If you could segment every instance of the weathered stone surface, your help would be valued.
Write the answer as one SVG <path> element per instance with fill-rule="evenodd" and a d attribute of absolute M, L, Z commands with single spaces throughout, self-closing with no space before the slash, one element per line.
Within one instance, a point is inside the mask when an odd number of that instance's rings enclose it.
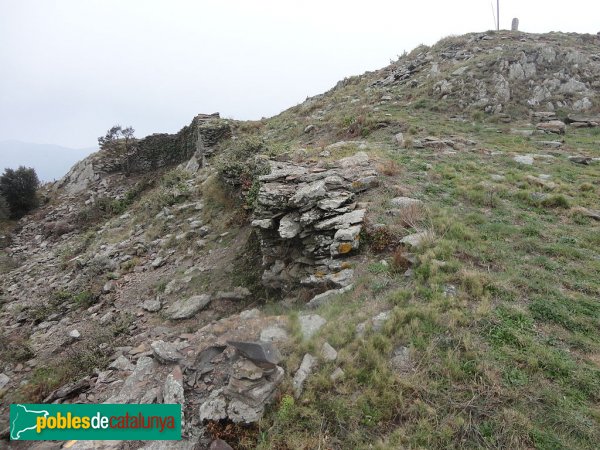
<path fill-rule="evenodd" d="M 273 219 L 256 219 L 251 222 L 252 227 L 258 227 L 264 229 L 269 229 L 273 228 L 274 223 Z"/>
<path fill-rule="evenodd" d="M 322 359 L 329 362 L 331 361 L 335 361 L 337 358 L 337 351 L 327 342 L 325 342 L 321 348 L 321 354 L 320 352 Z"/>
<path fill-rule="evenodd" d="M 549 190 L 552 190 L 556 188 L 556 183 L 553 182 L 548 180 L 541 177 L 537 177 L 530 175 L 526 176 L 526 180 L 532 184 L 542 187 Z"/>
<path fill-rule="evenodd" d="M 401 148 L 404 147 L 405 143 L 404 137 L 403 133 L 397 133 L 394 137 L 396 142 Z"/>
<path fill-rule="evenodd" d="M 538 129 L 546 132 L 560 134 L 565 134 L 566 126 L 564 122 L 557 120 L 552 120 L 552 121 L 540 123 L 535 127 Z"/>
<path fill-rule="evenodd" d="M 570 157 L 569 158 L 569 162 L 570 161 L 577 164 L 587 165 L 591 164 L 592 160 L 592 158 L 591 157 L 579 156 L 572 156 Z"/>
<path fill-rule="evenodd" d="M 296 192 L 290 199 L 290 205 L 298 207 L 309 205 L 311 203 L 315 203 L 326 196 L 327 192 L 325 181 L 319 180 L 314 182 L 307 184 L 299 188 Z"/>
<path fill-rule="evenodd" d="M 162 304 L 160 298 L 156 297 L 157 298 L 153 298 L 145 300 L 142 304 L 142 308 L 147 311 L 152 312 L 156 312 L 160 310 L 162 306 Z"/>
<path fill-rule="evenodd" d="M 589 217 L 595 220 L 600 221 L 600 210 L 595 210 L 587 208 L 582 207 L 581 207 L 574 208 L 575 211 L 580 213 L 585 216 Z"/>
<path fill-rule="evenodd" d="M 393 370 L 400 373 L 408 373 L 412 368 L 412 363 L 409 350 L 406 346 L 402 346 L 395 349 L 393 356 L 390 361 L 390 365 Z"/>
<path fill-rule="evenodd" d="M 351 242 L 356 240 L 359 235 L 362 228 L 361 226 L 353 226 L 346 228 L 337 230 L 334 236 L 334 241 L 349 241 Z"/>
<path fill-rule="evenodd" d="M 0 390 L 1 390 L 10 382 L 10 378 L 5 374 L 4 373 L 0 373 Z"/>
<path fill-rule="evenodd" d="M 234 347 L 243 355 L 259 366 L 262 367 L 271 368 L 276 365 L 281 361 L 281 356 L 276 347 L 269 342 L 252 342 L 228 341 L 228 344 Z"/>
<path fill-rule="evenodd" d="M 170 319 L 174 319 L 175 320 L 191 318 L 210 303 L 211 297 L 206 294 L 192 296 L 186 299 L 182 299 L 178 300 L 167 309 L 167 313 Z"/>
<path fill-rule="evenodd" d="M 367 166 L 369 163 L 369 158 L 368 154 L 363 151 L 359 151 L 355 155 L 340 159 L 338 162 L 338 165 L 343 168 L 351 168 L 357 166 Z"/>
<path fill-rule="evenodd" d="M 151 266 L 155 269 L 156 269 L 162 266 L 166 263 L 166 258 L 161 257 L 157 257 L 156 259 L 152 261 Z"/>
<path fill-rule="evenodd" d="M 411 198 L 407 197 L 398 197 L 391 199 L 390 202 L 393 206 L 400 208 L 404 208 L 422 204 L 421 200 Z"/>
<path fill-rule="evenodd" d="M 349 291 L 354 287 L 351 283 L 347 286 L 339 289 L 335 289 L 329 290 L 317 295 L 310 300 L 306 305 L 307 308 L 315 309 L 330 302 L 334 298 L 338 295 L 342 294 Z"/>
<path fill-rule="evenodd" d="M 142 356 L 138 359 L 134 370 L 125 381 L 118 394 L 108 399 L 105 403 L 127 403 L 139 401 L 147 390 L 147 385 L 149 378 L 156 370 L 156 364 L 152 358 L 146 356 Z"/>
<path fill-rule="evenodd" d="M 166 378 L 163 389 L 163 403 L 168 404 L 184 404 L 185 400 L 183 384 L 183 375 L 180 366 L 175 366 L 171 373 Z"/>
<path fill-rule="evenodd" d="M 261 331 L 260 338 L 261 341 L 272 342 L 278 342 L 285 341 L 289 338 L 288 334 L 286 330 L 278 326 L 272 326 L 265 329 Z"/>
<path fill-rule="evenodd" d="M 306 380 L 311 373 L 317 361 L 313 356 L 307 353 L 304 356 L 300 367 L 295 374 L 292 383 L 295 398 L 299 398 L 301 396 L 303 389 L 304 384 Z"/>
<path fill-rule="evenodd" d="M 257 422 L 262 416 L 265 408 L 259 408 L 253 407 L 239 400 L 232 400 L 229 404 L 227 410 L 227 417 L 235 423 L 250 423 Z"/>
<path fill-rule="evenodd" d="M 111 368 L 109 369 L 122 370 L 132 371 L 134 370 L 134 366 L 127 358 L 122 355 L 121 355 L 107 367 Z"/>
<path fill-rule="evenodd" d="M 201 421 L 208 420 L 218 421 L 227 418 L 227 403 L 225 398 L 218 396 L 219 392 L 215 391 L 217 395 L 202 404 L 199 409 L 199 416 Z"/>
<path fill-rule="evenodd" d="M 363 222 L 366 210 L 362 209 L 361 210 L 357 210 L 347 213 L 341 215 L 315 224 L 314 228 L 317 230 L 325 230 L 336 229 L 336 230 L 348 228 L 352 225 Z"/>
<path fill-rule="evenodd" d="M 204 349 L 197 357 L 195 363 L 189 367 L 187 373 L 193 375 L 192 380 L 202 379 L 201 386 L 209 385 L 209 389 L 192 390 L 191 395 L 198 393 L 200 397 L 196 400 L 200 406 L 200 420 L 219 420 L 226 419 L 236 422 L 250 422 L 259 420 L 263 415 L 265 406 L 274 398 L 277 388 L 283 380 L 284 371 L 282 367 L 271 365 L 265 366 L 247 359 L 244 354 L 231 348 L 219 347 L 213 345 Z M 256 323 L 262 322 L 262 318 L 256 318 Z M 234 334 L 238 332 L 231 330 Z"/>
<path fill-rule="evenodd" d="M 527 165 L 532 165 L 534 161 L 534 159 L 532 155 L 518 155 L 513 158 L 516 162 Z"/>
<path fill-rule="evenodd" d="M 50 403 L 57 399 L 68 398 L 87 390 L 91 387 L 91 383 L 89 377 L 85 377 L 73 382 L 62 386 L 54 391 L 48 396 L 44 399 L 43 403 Z"/>
<path fill-rule="evenodd" d="M 343 269 L 341 271 L 324 275 L 312 275 L 302 280 L 301 279 L 301 284 L 309 286 L 324 288 L 332 287 L 339 288 L 343 288 L 351 285 L 354 274 L 354 269 Z"/>
<path fill-rule="evenodd" d="M 233 448 L 223 440 L 221 439 L 214 439 L 216 440 L 212 441 L 209 447 L 209 450 L 233 450 Z M 305 132 L 307 132 L 306 129 Z"/>
<path fill-rule="evenodd" d="M 69 331 L 68 335 L 71 339 L 76 340 L 80 338 L 81 336 L 80 332 L 76 329 L 72 329 L 74 330 Z"/>
<path fill-rule="evenodd" d="M 163 364 L 172 364 L 177 362 L 183 358 L 183 356 L 177 350 L 176 346 L 170 343 L 164 342 L 163 340 L 153 341 L 151 345 L 154 357 Z"/>
<path fill-rule="evenodd" d="M 511 27 L 511 31 L 518 31 L 519 29 L 519 19 L 517 18 L 513 18 L 512 20 Z"/>
<path fill-rule="evenodd" d="M 330 376 L 330 380 L 333 382 L 337 381 L 339 379 L 343 378 L 345 374 L 343 370 L 339 367 L 338 366 Z"/>
<path fill-rule="evenodd" d="M 215 295 L 215 300 L 243 300 L 250 296 L 251 292 L 247 288 L 240 286 L 234 288 L 234 290 L 230 292 L 220 291 Z"/>
<path fill-rule="evenodd" d="M 252 362 L 251 360 L 243 358 L 237 361 L 232 365 L 232 369 L 231 376 L 237 379 L 241 379 L 256 380 L 260 379 L 263 375 L 263 370 Z"/>
<path fill-rule="evenodd" d="M 380 332 L 383 326 L 390 316 L 390 311 L 384 311 L 373 317 L 371 321 L 372 323 L 372 328 L 374 332 Z"/>
<path fill-rule="evenodd" d="M 261 311 L 256 308 L 252 308 L 254 309 L 242 311 L 240 314 L 240 319 L 246 320 L 253 319 L 260 317 L 260 312 Z"/>
<path fill-rule="evenodd" d="M 327 322 L 324 318 L 317 314 L 310 314 L 306 315 L 299 315 L 299 321 L 301 333 L 304 339 L 309 339 L 320 330 L 321 327 Z"/>
<path fill-rule="evenodd" d="M 572 114 L 569 114 L 567 120 L 572 126 L 578 125 L 581 127 L 595 127 L 599 126 L 600 122 L 600 116 L 588 116 Z"/>
<path fill-rule="evenodd" d="M 273 372 L 252 380 L 248 379 L 240 379 L 233 376 L 230 378 L 229 383 L 225 389 L 225 393 L 228 397 L 237 399 L 254 408 L 262 408 L 267 402 L 280 382 L 283 378 L 284 371 L 281 367 L 277 366 Z"/>
<path fill-rule="evenodd" d="M 278 231 L 281 238 L 286 239 L 290 239 L 298 235 L 302 228 L 299 222 L 300 217 L 298 213 L 290 213 L 285 216 L 280 220 L 279 227 Z"/>
<path fill-rule="evenodd" d="M 355 331 L 359 337 L 363 337 L 366 331 L 368 326 L 370 326 L 373 332 L 380 332 L 391 313 L 389 311 L 383 311 L 370 319 L 357 325 Z"/>
<path fill-rule="evenodd" d="M 75 450 L 122 450 L 123 441 L 75 441 L 68 449 Z M 55 450 L 57 447 L 47 447 L 45 448 L 33 448 L 30 450 Z M 168 450 L 166 449 L 162 449 L 150 448 L 149 449 L 147 445 L 143 450 Z"/>

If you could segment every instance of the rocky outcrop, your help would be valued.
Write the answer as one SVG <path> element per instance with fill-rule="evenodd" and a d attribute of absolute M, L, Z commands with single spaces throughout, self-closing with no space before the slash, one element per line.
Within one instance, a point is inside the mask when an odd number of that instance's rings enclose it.
<path fill-rule="evenodd" d="M 600 126 L 600 116 L 588 116 L 574 115 L 572 114 L 568 116 L 567 121 L 572 127 L 579 128 L 595 127 Z"/>
<path fill-rule="evenodd" d="M 600 61 L 589 42 L 594 40 L 590 35 L 568 36 L 560 33 L 556 36 L 527 34 L 522 34 L 517 43 L 507 31 L 492 34 L 480 33 L 444 39 L 431 48 L 423 46 L 380 71 L 380 77 L 371 83 L 371 87 L 382 87 L 406 85 L 410 87 L 427 86 L 433 96 L 443 100 L 453 100 L 460 108 L 482 110 L 488 113 L 499 114 L 505 112 L 508 106 L 515 105 L 525 108 L 561 109 L 580 112 L 598 109 L 597 90 L 599 83 L 597 75 L 600 70 Z M 564 41 L 570 41 L 567 47 Z"/>
<path fill-rule="evenodd" d="M 538 124 L 536 128 L 545 132 L 549 133 L 560 134 L 564 134 L 566 129 L 565 123 L 561 121 L 557 120 L 550 120 L 552 121 L 545 122 Z"/>
<path fill-rule="evenodd" d="M 226 419 L 236 422 L 250 423 L 258 421 L 263 415 L 265 406 L 270 402 L 279 384 L 283 381 L 284 369 L 276 364 L 280 363 L 281 357 L 275 347 L 270 343 L 260 342 L 230 342 L 231 346 L 237 350 L 233 353 L 221 353 L 220 358 L 217 354 L 211 359 L 217 366 L 225 364 L 230 379 L 225 386 L 211 391 L 207 399 L 199 407 L 199 417 L 201 421 L 211 420 L 215 421 Z M 203 352 L 213 352 L 219 351 L 211 347 Z M 222 369 L 218 366 L 215 370 Z M 226 349 L 222 347 L 221 352 Z"/>
<path fill-rule="evenodd" d="M 366 153 L 358 152 L 353 156 L 341 159 L 326 167 L 322 165 L 305 165 L 271 161 L 271 170 L 269 174 L 260 177 L 261 186 L 258 195 L 252 224 L 259 233 L 263 258 L 264 271 L 262 279 L 265 286 L 276 289 L 288 289 L 298 283 L 321 288 L 341 288 L 351 283 L 351 269 L 346 268 L 340 259 L 358 249 L 365 210 L 357 206 L 355 195 L 377 185 L 377 173 L 373 168 Z"/>

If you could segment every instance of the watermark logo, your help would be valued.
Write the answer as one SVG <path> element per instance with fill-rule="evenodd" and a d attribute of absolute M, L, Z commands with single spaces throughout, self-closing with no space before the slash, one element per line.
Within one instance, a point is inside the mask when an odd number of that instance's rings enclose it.
<path fill-rule="evenodd" d="M 176 404 L 23 404 L 11 404 L 10 409 L 10 439 L 15 440 L 181 440 L 181 405 Z"/>

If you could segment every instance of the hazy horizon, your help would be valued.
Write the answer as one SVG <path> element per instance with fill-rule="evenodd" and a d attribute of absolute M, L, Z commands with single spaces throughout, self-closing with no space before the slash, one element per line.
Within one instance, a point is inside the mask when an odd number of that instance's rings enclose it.
<path fill-rule="evenodd" d="M 42 182 L 48 182 L 62 178 L 75 163 L 97 150 L 97 147 L 91 147 L 78 149 L 50 144 L 44 144 L 32 143 L 15 140 L 0 140 L 0 173 L 7 168 L 17 169 L 20 166 L 33 167 Z M 51 158 L 47 157 L 51 154 Z"/>

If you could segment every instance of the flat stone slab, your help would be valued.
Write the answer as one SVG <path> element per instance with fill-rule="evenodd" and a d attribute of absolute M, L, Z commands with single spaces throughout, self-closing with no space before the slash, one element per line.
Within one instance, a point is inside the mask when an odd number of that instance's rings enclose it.
<path fill-rule="evenodd" d="M 278 341 L 285 341 L 289 338 L 287 331 L 281 327 L 275 326 L 271 326 L 261 331 L 260 338 L 261 341 L 269 342 Z"/>
<path fill-rule="evenodd" d="M 315 309 L 330 302 L 332 300 L 337 296 L 344 293 L 349 291 L 353 288 L 353 284 L 349 284 L 349 285 L 343 288 L 329 290 L 317 295 L 306 304 L 306 308 Z"/>
<path fill-rule="evenodd" d="M 156 312 L 160 310 L 162 306 L 160 299 L 156 298 L 152 299 L 149 299 L 145 300 L 142 304 L 142 308 L 147 311 L 150 312 Z"/>
<path fill-rule="evenodd" d="M 325 342 L 322 347 L 321 350 L 321 357 L 326 361 L 335 361 L 337 358 L 337 351 L 327 342 Z"/>
<path fill-rule="evenodd" d="M 321 327 L 327 323 L 326 319 L 317 314 L 299 315 L 299 321 L 302 335 L 305 339 L 309 339 L 320 330 Z"/>
<path fill-rule="evenodd" d="M 397 197 L 390 200 L 390 203 L 394 206 L 401 208 L 406 208 L 414 205 L 418 205 L 422 204 L 422 201 L 420 200 L 407 197 Z"/>
<path fill-rule="evenodd" d="M 185 401 L 183 383 L 183 375 L 180 366 L 175 366 L 173 370 L 167 377 L 164 384 L 163 389 L 163 399 L 165 404 L 173 404 L 178 403 L 183 405 Z"/>
<path fill-rule="evenodd" d="M 170 319 L 178 320 L 183 319 L 191 318 L 210 303 L 211 297 L 206 294 L 202 294 L 183 299 L 178 300 L 168 308 L 167 313 Z"/>
<path fill-rule="evenodd" d="M 303 386 L 308 376 L 312 373 L 313 369 L 316 364 L 317 360 L 313 356 L 309 354 L 305 354 L 299 369 L 294 376 L 292 383 L 295 397 L 298 398 L 301 396 L 303 390 Z"/>
<path fill-rule="evenodd" d="M 0 373 L 0 390 L 2 389 L 9 383 L 10 379 L 6 374 L 2 373 Z"/>
<path fill-rule="evenodd" d="M 183 355 L 180 354 L 174 344 L 169 343 L 160 340 L 152 342 L 151 347 L 154 355 L 157 360 L 163 364 L 172 364 L 177 362 L 183 358 Z"/>
<path fill-rule="evenodd" d="M 366 211 L 365 209 L 354 210 L 354 211 L 337 216 L 318 223 L 314 226 L 316 230 L 341 229 L 348 228 L 352 225 L 363 222 Z"/>
<path fill-rule="evenodd" d="M 527 165 L 532 165 L 534 161 L 534 159 L 532 155 L 518 155 L 513 158 L 516 162 Z"/>
<path fill-rule="evenodd" d="M 134 365 L 127 358 L 122 355 L 121 355 L 114 361 L 109 365 L 109 369 L 121 370 L 132 371 L 134 370 Z"/>
<path fill-rule="evenodd" d="M 281 355 L 275 346 L 269 342 L 253 342 L 231 341 L 227 341 L 227 343 L 235 348 L 244 356 L 249 359 L 260 367 L 272 367 L 278 364 L 281 360 Z"/>

